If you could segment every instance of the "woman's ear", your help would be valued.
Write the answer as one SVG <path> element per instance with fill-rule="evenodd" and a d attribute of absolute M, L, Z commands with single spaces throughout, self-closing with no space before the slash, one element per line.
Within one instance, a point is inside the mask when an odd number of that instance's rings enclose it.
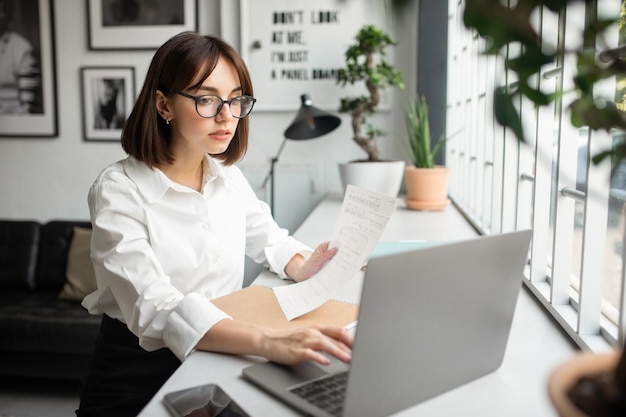
<path fill-rule="evenodd" d="M 172 119 L 173 117 L 169 108 L 169 102 L 167 96 L 157 89 L 156 96 L 156 109 L 159 114 L 164 120 L 168 121 Z"/>

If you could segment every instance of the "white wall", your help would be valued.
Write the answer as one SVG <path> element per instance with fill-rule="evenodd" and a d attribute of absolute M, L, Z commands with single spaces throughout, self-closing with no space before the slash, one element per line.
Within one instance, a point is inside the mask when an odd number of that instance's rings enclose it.
<path fill-rule="evenodd" d="M 126 156 L 118 143 L 85 142 L 83 138 L 79 72 L 82 66 L 134 66 L 137 92 L 141 88 L 153 51 L 89 51 L 87 42 L 86 2 L 82 0 L 54 0 L 53 4 L 56 48 L 56 69 L 58 104 L 58 138 L 0 138 L 0 218 L 46 220 L 55 219 L 88 219 L 86 197 L 89 186 L 103 167 Z M 391 111 L 380 113 L 374 120 L 389 134 L 380 140 L 381 153 L 387 159 L 405 159 L 400 138 L 404 133 L 402 107 L 415 88 L 417 11 L 414 4 L 411 12 L 394 17 L 395 37 L 400 43 L 395 52 L 396 64 L 405 74 L 407 85 L 405 92 L 395 93 Z M 300 142 L 289 141 L 280 158 L 282 164 L 321 164 L 323 172 L 323 183 L 319 185 L 326 191 L 341 191 L 336 163 L 360 158 L 364 155 L 352 142 L 349 121 L 346 115 L 341 115 L 343 122 L 339 129 L 319 139 Z M 296 113 L 284 112 L 252 112 L 250 148 L 241 165 L 256 167 L 249 172 L 263 172 L 282 141 L 282 133 Z M 199 0 L 200 32 L 220 34 L 235 46 L 239 46 L 239 25 L 238 2 L 231 0 Z M 263 178 L 250 178 L 252 184 L 259 184 Z"/>

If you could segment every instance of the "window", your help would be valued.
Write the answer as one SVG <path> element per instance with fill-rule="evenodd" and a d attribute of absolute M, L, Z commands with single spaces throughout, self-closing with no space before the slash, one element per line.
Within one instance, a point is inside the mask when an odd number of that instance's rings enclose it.
<path fill-rule="evenodd" d="M 551 66 L 547 66 L 535 82 L 544 90 L 563 94 L 549 106 L 537 109 L 530 103 L 518 103 L 528 140 L 528 144 L 520 144 L 511 133 L 501 128 L 494 120 L 492 98 L 494 86 L 515 86 L 515 81 L 505 70 L 501 60 L 479 54 L 484 48 L 483 40 L 465 28 L 462 22 L 463 0 L 449 0 L 447 132 L 455 137 L 446 143 L 446 164 L 451 167 L 450 196 L 477 228 L 488 234 L 532 228 L 533 236 L 524 283 L 581 347 L 594 350 L 623 342 L 626 325 L 624 293 L 624 233 L 626 226 L 626 162 L 614 167 L 609 160 L 599 165 L 590 164 L 590 156 L 609 147 L 619 139 L 618 134 L 574 128 L 569 121 L 568 104 L 574 97 L 571 91 L 571 74 L 577 64 L 572 57 L 562 56 Z M 536 17 L 535 25 L 547 45 L 577 46 L 572 30 L 582 25 L 587 14 L 585 2 L 573 2 L 566 11 L 556 14 L 546 9 Z M 602 96 L 615 97 L 617 105 L 626 109 L 626 78 L 600 84 L 595 93 Z M 620 9 L 620 0 L 607 0 L 599 3 L 598 15 L 617 15 Z M 626 43 L 626 29 L 611 33 L 615 46 Z"/>

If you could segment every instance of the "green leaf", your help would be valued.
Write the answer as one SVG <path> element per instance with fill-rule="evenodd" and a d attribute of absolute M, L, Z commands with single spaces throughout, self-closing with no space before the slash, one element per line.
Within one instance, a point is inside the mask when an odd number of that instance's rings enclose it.
<path fill-rule="evenodd" d="M 609 131 L 614 127 L 626 128 L 626 120 L 623 113 L 617 109 L 614 103 L 601 100 L 594 100 L 590 97 L 576 99 L 570 104 L 571 116 L 571 123 L 577 127 L 587 126 L 593 130 L 602 130 Z"/>
<path fill-rule="evenodd" d="M 505 87 L 500 87 L 495 90 L 494 95 L 494 109 L 497 122 L 504 127 L 509 127 L 520 142 L 525 142 L 523 128 L 519 114 L 513 103 L 513 97 L 507 93 Z"/>

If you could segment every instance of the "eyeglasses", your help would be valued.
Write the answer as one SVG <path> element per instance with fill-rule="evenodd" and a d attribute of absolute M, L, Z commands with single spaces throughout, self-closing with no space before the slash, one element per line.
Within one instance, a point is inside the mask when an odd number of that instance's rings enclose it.
<path fill-rule="evenodd" d="M 257 98 L 245 95 L 235 97 L 229 100 L 223 100 L 220 96 L 210 95 L 194 96 L 181 92 L 177 93 L 184 97 L 194 100 L 196 105 L 196 110 L 199 116 L 206 118 L 211 118 L 220 113 L 225 103 L 229 104 L 230 111 L 233 117 L 238 118 L 244 118 L 251 112 Z"/>

